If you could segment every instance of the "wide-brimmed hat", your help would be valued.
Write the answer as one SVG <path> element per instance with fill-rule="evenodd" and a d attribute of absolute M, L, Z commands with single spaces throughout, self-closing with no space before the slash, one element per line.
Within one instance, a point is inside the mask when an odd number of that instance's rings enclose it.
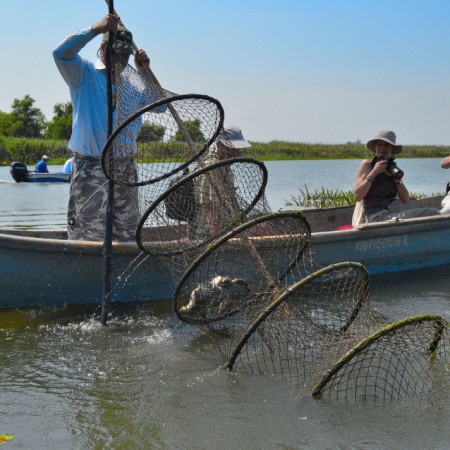
<path fill-rule="evenodd" d="M 125 28 L 119 25 L 115 34 L 113 43 L 112 47 L 114 51 L 118 54 L 126 54 L 128 53 L 132 55 L 134 54 L 133 43 L 133 37 L 131 32 Z M 102 42 L 107 42 L 109 37 L 109 32 L 105 32 L 103 36 Z"/>
<path fill-rule="evenodd" d="M 231 125 L 225 125 L 223 128 L 219 137 L 219 140 L 224 146 L 239 149 L 250 148 L 251 144 L 244 138 L 242 132 L 238 127 Z"/>
<path fill-rule="evenodd" d="M 381 129 L 376 131 L 375 135 L 372 139 L 367 142 L 366 147 L 375 153 L 375 146 L 374 148 L 375 141 L 381 140 L 390 144 L 394 146 L 394 150 L 393 150 L 392 154 L 397 154 L 402 151 L 403 147 L 402 145 L 396 144 L 396 134 L 390 130 Z"/>

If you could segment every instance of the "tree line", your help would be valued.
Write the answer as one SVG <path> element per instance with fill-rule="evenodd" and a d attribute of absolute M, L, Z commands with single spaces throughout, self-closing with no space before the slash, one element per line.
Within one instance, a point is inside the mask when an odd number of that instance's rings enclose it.
<path fill-rule="evenodd" d="M 35 100 L 27 94 L 21 99 L 14 99 L 12 104 L 10 113 L 0 111 L 0 136 L 19 138 L 50 139 L 57 140 L 66 140 L 70 139 L 72 128 L 72 106 L 71 102 L 64 102 L 55 104 L 53 110 L 54 115 L 50 121 L 46 121 L 44 115 L 40 109 L 34 106 Z M 159 142 L 163 140 L 167 129 L 164 126 L 151 123 L 143 123 L 140 129 L 138 137 L 138 142 Z M 201 142 L 205 139 L 201 131 L 201 123 L 199 119 L 183 122 L 194 142 Z M 174 141 L 183 141 L 185 140 L 181 132 L 177 131 L 172 138 Z"/>
<path fill-rule="evenodd" d="M 38 139 L 42 138 L 49 139 L 67 140 L 70 138 L 72 126 L 72 106 L 71 102 L 65 102 L 54 104 L 54 116 L 50 121 L 46 121 L 44 115 L 40 109 L 34 106 L 35 100 L 27 94 L 21 99 L 14 99 L 12 104 L 10 113 L 0 111 L 0 135 L 8 137 L 25 138 L 33 138 Z"/>

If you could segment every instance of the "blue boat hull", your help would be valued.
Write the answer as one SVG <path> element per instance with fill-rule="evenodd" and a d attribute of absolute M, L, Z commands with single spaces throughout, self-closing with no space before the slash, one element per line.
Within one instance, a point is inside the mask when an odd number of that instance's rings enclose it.
<path fill-rule="evenodd" d="M 70 174 L 62 173 L 39 173 L 29 172 L 24 182 L 39 183 L 66 183 L 70 182 Z"/>
<path fill-rule="evenodd" d="M 33 232 L 0 230 L 0 308 L 60 305 L 80 303 L 100 303 L 102 294 L 103 246 L 101 242 L 76 241 L 66 241 L 62 232 Z M 312 247 L 318 263 L 324 265 L 345 261 L 362 262 L 372 275 L 441 265 L 450 263 L 450 215 L 411 219 L 396 223 L 367 224 L 357 230 L 335 231 L 318 231 L 312 233 Z M 156 257 L 150 257 L 136 269 L 133 261 L 140 253 L 136 243 L 113 243 L 113 253 L 112 300 L 118 302 L 144 302 L 171 298 L 174 290 L 174 283 L 162 261 Z M 335 208 L 324 212 L 320 211 L 306 212 L 314 228 L 334 228 L 347 222 L 351 216 L 351 209 Z M 238 255 L 233 255 L 231 261 L 241 260 Z"/>

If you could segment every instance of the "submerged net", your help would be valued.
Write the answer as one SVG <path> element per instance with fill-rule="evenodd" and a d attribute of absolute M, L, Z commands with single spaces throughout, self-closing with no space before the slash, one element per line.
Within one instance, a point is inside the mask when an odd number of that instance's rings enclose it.
<path fill-rule="evenodd" d="M 367 399 L 396 400 L 400 401 L 415 399 L 435 405 L 445 405 L 448 400 L 449 377 L 448 373 L 449 365 L 448 354 L 449 350 L 448 323 L 439 316 L 423 315 L 409 318 L 389 324 L 361 340 L 350 348 L 341 358 L 334 362 L 324 375 L 316 382 L 312 392 L 314 397 L 325 396 L 354 400 Z"/>
<path fill-rule="evenodd" d="M 314 261 L 310 226 L 301 212 L 271 212 L 264 194 L 267 181 L 267 171 L 263 163 L 249 158 L 222 158 L 215 147 L 223 122 L 223 109 L 217 100 L 201 95 L 177 95 L 161 89 L 128 66 L 115 66 L 116 127 L 103 152 L 102 165 L 107 177 L 135 194 L 140 220 L 136 233 L 137 243 L 143 252 L 159 258 L 171 273 L 176 286 L 173 307 L 179 319 L 202 329 L 214 340 L 228 368 L 246 373 L 278 375 L 307 387 L 315 397 L 325 396 L 348 399 L 374 398 L 404 401 L 417 398 L 435 403 L 447 383 L 449 342 L 446 320 L 436 316 L 420 316 L 395 322 L 374 310 L 369 303 L 369 275 L 360 263 L 346 262 L 321 267 Z"/>

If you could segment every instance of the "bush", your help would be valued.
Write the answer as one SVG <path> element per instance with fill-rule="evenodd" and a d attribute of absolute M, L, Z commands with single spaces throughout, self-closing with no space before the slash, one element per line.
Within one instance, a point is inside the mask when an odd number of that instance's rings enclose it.
<path fill-rule="evenodd" d="M 57 158 L 68 158 L 71 152 L 69 150 L 67 141 L 43 139 L 22 138 L 2 137 L 1 142 L 6 149 L 8 154 L 4 161 L 8 162 L 19 161 L 26 164 L 38 162 L 44 154 L 48 155 L 50 159 Z"/>
<path fill-rule="evenodd" d="M 5 138 L 2 136 L 0 136 L 0 164 L 2 163 L 9 162 L 10 158 L 10 157 L 4 142 Z"/>

